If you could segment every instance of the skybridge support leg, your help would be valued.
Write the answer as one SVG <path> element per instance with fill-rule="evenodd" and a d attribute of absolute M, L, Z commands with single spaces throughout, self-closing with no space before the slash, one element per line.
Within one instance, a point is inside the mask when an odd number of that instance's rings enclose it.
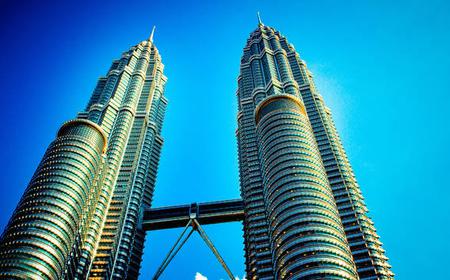
<path fill-rule="evenodd" d="M 231 280 L 235 279 L 233 275 L 223 259 L 199 223 L 196 218 L 191 218 L 185 227 L 179 238 L 177 239 L 175 243 L 158 269 L 152 279 L 157 280 L 161 276 L 165 269 L 173 259 L 183 246 L 192 234 L 194 230 L 197 231 L 204 241 L 208 246 L 214 254 L 217 259 L 225 270 Z M 182 239 L 190 225 L 192 227 L 188 234 Z"/>
<path fill-rule="evenodd" d="M 192 224 L 192 221 L 190 220 L 177 240 L 169 252 L 159 268 L 158 269 L 152 279 L 157 280 L 162 274 L 165 269 L 171 261 L 179 251 L 186 242 L 188 239 L 192 234 L 194 230 L 194 228 L 192 228 L 186 237 L 181 241 L 187 230 Z"/>
<path fill-rule="evenodd" d="M 233 280 L 235 279 L 229 268 L 215 247 L 209 238 L 206 234 L 206 233 L 196 219 L 194 219 L 193 222 L 195 225 L 197 230 L 202 238 L 214 254 L 215 256 L 221 264 L 227 273 L 231 280 Z"/>

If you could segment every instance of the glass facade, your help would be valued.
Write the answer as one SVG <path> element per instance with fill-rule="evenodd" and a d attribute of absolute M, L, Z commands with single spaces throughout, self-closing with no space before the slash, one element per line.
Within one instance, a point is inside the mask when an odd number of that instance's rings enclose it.
<path fill-rule="evenodd" d="M 62 279 L 137 279 L 144 246 L 145 233 L 141 228 L 141 219 L 144 207 L 150 207 L 163 140 L 160 134 L 167 101 L 164 94 L 166 78 L 163 73 L 164 68 L 158 51 L 152 41 L 152 35 L 149 40 L 144 41 L 124 53 L 120 59 L 114 61 L 106 76 L 100 78 L 85 110 L 79 114 L 77 119 L 63 125 L 44 156 L 2 236 L 0 243 L 0 278 Z"/>
<path fill-rule="evenodd" d="M 322 98 L 315 88 L 311 74 L 295 50 L 279 32 L 259 22 L 258 29 L 251 33 L 243 52 L 238 80 L 238 128 L 237 133 L 240 170 L 241 194 L 245 204 L 244 239 L 246 254 L 247 279 L 392 279 L 393 275 L 372 222 L 368 216 L 364 201 L 334 125 L 330 111 L 325 105 Z"/>

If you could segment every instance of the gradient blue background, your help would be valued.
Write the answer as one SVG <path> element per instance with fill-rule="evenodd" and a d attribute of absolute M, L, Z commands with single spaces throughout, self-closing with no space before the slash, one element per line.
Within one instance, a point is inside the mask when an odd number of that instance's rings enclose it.
<path fill-rule="evenodd" d="M 410 1 L 229 1 L 221 3 L 194 1 L 91 2 L 2 1 L 0 5 L 0 134 L 0 227 L 2 231 L 44 152 L 61 123 L 74 117 L 86 104 L 99 76 L 105 74 L 112 60 L 133 45 L 147 38 L 153 25 L 157 25 L 155 41 L 162 55 L 169 81 L 166 90 L 169 102 L 163 133 L 165 140 L 154 199 L 155 206 L 234 198 L 239 196 L 238 173 L 235 133 L 236 123 L 236 81 L 242 49 L 249 34 L 257 25 L 255 12 L 260 10 L 265 23 L 278 29 L 294 44 L 315 75 L 317 85 L 331 109 L 382 242 L 398 279 L 449 279 L 448 260 L 450 228 L 449 160 L 450 156 L 449 106 L 450 78 L 450 9 L 448 1 Z M 198 236 L 194 236 L 165 272 L 162 279 L 194 279 L 195 272 L 199 272 L 211 279 L 227 278 L 220 266 Z M 205 227 L 235 275 L 244 276 L 242 233 L 240 223 L 232 223 Z M 148 233 L 141 279 L 147 279 L 152 275 L 179 233 L 179 229 Z"/>

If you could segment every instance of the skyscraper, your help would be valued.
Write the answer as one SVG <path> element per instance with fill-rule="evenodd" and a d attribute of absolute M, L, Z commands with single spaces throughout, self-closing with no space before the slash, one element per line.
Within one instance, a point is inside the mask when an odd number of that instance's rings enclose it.
<path fill-rule="evenodd" d="M 248 279 L 358 279 L 391 279 L 393 275 L 372 222 L 367 215 L 367 209 L 332 119 L 330 109 L 326 107 L 322 97 L 315 88 L 311 72 L 295 50 L 279 32 L 263 24 L 260 19 L 257 29 L 251 33 L 243 52 L 238 80 L 238 126 L 237 133 L 240 170 L 241 194 L 245 204 L 244 239 L 247 275 Z"/>
<path fill-rule="evenodd" d="M 163 74 L 163 66 L 158 50 L 153 45 L 153 30 L 150 38 L 136 45 L 113 62 L 106 77 L 100 78 L 85 110 L 75 119 L 64 124 L 47 150 L 9 222 L 0 240 L 0 278 L 24 277 L 34 279 L 127 279 L 137 279 L 145 234 L 140 227 L 143 207 L 150 207 L 160 152 L 163 141 L 160 135 L 163 117 L 167 103 L 164 93 L 166 78 Z"/>
<path fill-rule="evenodd" d="M 44 156 L 11 218 L 0 240 L 0 278 L 63 279 L 138 279 L 146 230 L 180 227 L 189 221 L 185 227 L 201 228 L 200 224 L 244 220 L 244 238 L 247 279 L 392 279 L 393 275 L 372 222 L 368 217 L 363 198 L 333 122 L 331 114 L 314 85 L 312 75 L 296 51 L 279 32 L 263 24 L 259 18 L 258 27 L 250 36 L 244 49 L 238 81 L 238 125 L 237 134 L 242 199 L 150 209 L 162 143 L 161 131 L 167 100 L 164 96 L 165 78 L 160 54 L 153 43 L 153 30 L 149 39 L 134 46 L 113 62 L 106 76 L 100 78 L 86 107 L 76 118 L 63 124 Z M 216 256 L 220 255 L 202 231 L 202 235 Z M 161 274 L 172 258 L 170 254 L 157 274 Z"/>

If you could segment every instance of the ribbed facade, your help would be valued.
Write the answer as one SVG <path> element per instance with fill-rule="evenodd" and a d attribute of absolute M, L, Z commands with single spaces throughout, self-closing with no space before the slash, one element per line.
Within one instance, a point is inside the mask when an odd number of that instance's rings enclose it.
<path fill-rule="evenodd" d="M 237 131 L 241 192 L 245 207 L 244 238 L 247 279 L 394 279 L 372 221 L 367 217 L 367 209 L 332 119 L 331 113 L 315 88 L 311 74 L 295 50 L 279 32 L 260 23 L 247 41 L 242 58 L 238 83 L 238 127 Z M 75 119 L 64 124 L 47 150 L 0 239 L 0 278 L 15 279 L 138 279 L 146 232 L 141 228 L 143 209 L 151 206 L 162 142 L 161 131 L 167 100 L 164 96 L 164 89 L 167 78 L 163 75 L 164 66 L 152 39 L 153 31 L 150 38 L 133 47 L 113 62 L 106 76 L 100 78 L 85 110 Z"/>
<path fill-rule="evenodd" d="M 162 123 L 167 101 L 163 94 L 166 78 L 163 74 L 163 64 L 151 36 L 149 40 L 144 41 L 124 53 L 120 59 L 114 61 L 106 77 L 100 78 L 85 111 L 81 112 L 76 120 L 64 124 L 58 133 L 56 140 L 49 147 L 2 236 L 0 243 L 0 278 L 49 279 L 137 279 L 143 251 L 145 233 L 140 227 L 143 207 L 150 207 L 162 143 L 161 134 Z"/>
<path fill-rule="evenodd" d="M 310 73 L 296 51 L 279 32 L 260 23 L 247 41 L 241 61 L 240 75 L 238 79 L 238 127 L 237 132 L 240 170 L 241 192 L 245 205 L 244 238 L 247 278 L 254 279 L 391 279 L 393 275 L 372 223 L 366 214 L 367 210 L 333 123 L 330 112 L 315 88 Z"/>
<path fill-rule="evenodd" d="M 92 210 L 89 204 L 89 198 L 102 164 L 102 153 L 106 144 L 106 139 L 101 130 L 97 125 L 89 121 L 81 120 L 74 120 L 63 125 L 56 138 L 50 145 L 36 171 L 2 236 L 0 247 L 0 278 L 45 279 L 59 279 L 66 268 L 66 264 L 70 261 L 70 253 L 74 251 L 73 256 L 78 258 L 82 238 L 87 228 L 88 213 Z"/>
<path fill-rule="evenodd" d="M 108 207 L 99 237 L 92 254 L 93 261 L 88 270 L 90 279 L 137 279 L 142 255 L 145 234 L 140 228 L 140 221 L 143 207 L 149 207 L 151 203 L 159 158 L 163 141 L 160 135 L 162 123 L 167 101 L 163 95 L 166 78 L 163 74 L 163 65 L 158 51 L 150 41 L 144 41 L 124 54 L 120 60 L 114 61 L 106 78 L 100 79 L 87 108 L 86 112 L 80 113 L 80 117 L 93 118 L 102 123 L 109 136 L 109 145 L 106 153 L 110 169 L 105 180 L 109 194 Z"/>

